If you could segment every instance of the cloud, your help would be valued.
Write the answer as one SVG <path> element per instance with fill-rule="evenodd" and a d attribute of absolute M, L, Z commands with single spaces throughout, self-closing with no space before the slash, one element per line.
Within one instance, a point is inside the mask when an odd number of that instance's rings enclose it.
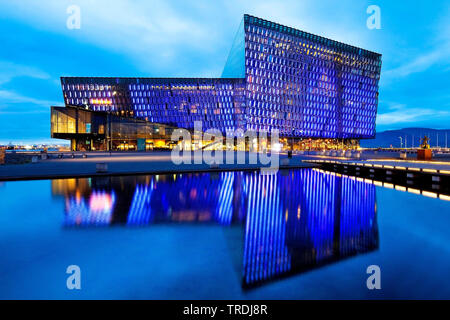
<path fill-rule="evenodd" d="M 0 85 L 1 85 L 10 81 L 14 78 L 23 76 L 40 79 L 49 79 L 51 75 L 37 68 L 30 66 L 18 64 L 10 61 L 6 61 L 2 60 L 4 61 L 0 61 Z"/>
<path fill-rule="evenodd" d="M 379 113 L 377 117 L 377 125 L 390 125 L 406 123 L 410 123 L 430 120 L 434 119 L 438 120 L 443 117 L 450 116 L 450 112 L 446 111 L 438 111 L 434 109 L 428 108 L 410 108 L 403 104 L 398 104 L 390 107 L 391 112 Z"/>
<path fill-rule="evenodd" d="M 442 71 L 447 72 L 450 65 L 450 26 L 448 22 L 450 19 L 450 7 L 448 7 L 447 13 L 443 13 L 441 18 L 436 21 L 434 28 L 434 32 L 430 35 L 428 40 L 431 44 L 427 47 L 426 43 L 422 41 L 422 47 L 417 47 L 420 43 L 413 43 L 414 48 L 397 48 L 397 50 L 408 49 L 408 56 L 412 56 L 412 58 L 407 60 L 395 67 L 382 72 L 382 81 L 395 79 L 408 76 L 415 73 L 420 73 L 438 65 L 443 67 Z M 419 38 L 417 41 L 421 41 Z"/>
<path fill-rule="evenodd" d="M 110 1 L 102 0 L 93 1 L 87 0 L 36 1 L 24 0 L 25 1 L 5 3 L 3 9 L 8 15 L 22 20 L 38 29 L 64 35 L 71 39 L 87 43 L 126 55 L 139 66 L 140 70 L 160 75 L 170 68 L 169 74 L 179 75 L 184 73 L 203 74 L 209 70 L 213 73 L 208 76 L 220 76 L 230 47 L 233 34 L 237 29 L 243 14 L 248 13 L 355 45 L 363 45 L 366 38 L 362 34 L 366 31 L 365 22 L 350 18 L 365 16 L 365 12 L 355 9 L 351 1 L 338 2 L 329 1 L 319 4 L 311 0 L 300 1 L 294 0 L 280 1 L 251 1 L 231 0 L 222 2 L 201 0 L 191 2 L 158 0 L 149 1 L 137 0 L 132 2 L 121 0 Z M 66 20 L 69 16 L 66 12 L 67 7 L 74 4 L 80 6 L 81 20 L 81 27 L 78 31 L 66 29 Z M 323 18 L 329 13 L 333 13 L 332 18 Z M 355 24 L 360 24 L 360 28 L 355 28 Z"/>
<path fill-rule="evenodd" d="M 54 81 L 49 74 L 35 67 L 25 65 L 3 60 L 4 61 L 0 61 L 0 114 L 2 115 L 11 114 L 9 115 L 22 114 L 48 113 L 49 106 L 54 105 L 59 105 L 60 102 L 50 100 L 31 97 L 19 92 L 5 88 L 14 84 L 14 80 L 17 78 L 25 78 L 26 83 L 36 84 L 30 80 L 33 79 L 37 79 L 40 81 L 54 83 Z M 24 87 L 20 87 L 19 90 L 24 91 Z"/>
<path fill-rule="evenodd" d="M 55 105 L 59 105 L 61 102 L 55 101 L 37 99 L 19 94 L 14 91 L 4 90 L 0 90 L 0 102 L 1 100 L 0 109 L 0 114 L 29 113 L 33 113 L 48 112 L 50 106 Z M 44 107 L 42 109 L 30 108 L 28 110 L 17 110 L 14 106 L 14 104 L 18 104 L 27 105 L 31 104 Z"/>
<path fill-rule="evenodd" d="M 414 73 L 422 72 L 427 70 L 431 67 L 439 63 L 443 62 L 450 63 L 450 45 L 444 48 L 440 47 L 434 50 L 416 57 L 409 61 L 395 68 L 386 71 L 382 73 L 382 77 L 390 79 L 391 78 L 405 77 Z"/>
<path fill-rule="evenodd" d="M 40 30 L 64 35 L 73 40 L 79 41 L 126 55 L 132 60 L 138 63 L 142 70 L 153 70 L 161 65 L 167 64 L 178 59 L 183 52 L 193 50 L 204 53 L 211 52 L 220 40 L 220 36 L 206 26 L 203 19 L 199 19 L 191 14 L 187 14 L 177 3 L 164 1 L 134 1 L 131 5 L 129 1 L 121 0 L 110 1 L 102 0 L 95 1 L 79 0 L 74 3 L 80 7 L 81 29 L 67 30 L 66 19 L 70 16 L 66 12 L 67 7 L 74 4 L 73 1 L 25 1 L 18 3 L 8 3 L 4 5 L 8 13 Z M 175 51 L 179 54 L 169 54 Z"/>

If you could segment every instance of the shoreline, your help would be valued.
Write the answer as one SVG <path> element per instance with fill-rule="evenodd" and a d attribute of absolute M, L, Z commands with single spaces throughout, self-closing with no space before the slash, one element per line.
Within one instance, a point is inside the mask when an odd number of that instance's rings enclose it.
<path fill-rule="evenodd" d="M 4 165 L 0 166 L 0 181 L 40 180 L 55 179 L 80 178 L 99 176 L 151 175 L 161 174 L 198 173 L 234 171 L 258 171 L 266 169 L 270 170 L 270 163 L 266 165 L 258 163 L 249 164 L 249 153 L 245 153 L 245 163 L 241 164 L 234 163 L 230 164 L 225 163 L 211 166 L 203 161 L 201 164 L 182 164 L 178 165 L 172 162 L 168 152 L 141 153 L 118 153 L 114 154 L 96 152 L 98 153 L 86 153 L 88 158 L 82 158 L 79 152 L 75 158 L 52 159 L 40 160 L 36 163 L 16 164 Z M 287 155 L 280 154 L 278 170 L 282 170 L 319 167 L 318 165 L 310 163 L 305 163 L 303 157 L 294 156 L 289 159 L 289 163 L 286 164 Z M 106 170 L 99 172 L 97 169 L 97 164 L 106 164 Z"/>

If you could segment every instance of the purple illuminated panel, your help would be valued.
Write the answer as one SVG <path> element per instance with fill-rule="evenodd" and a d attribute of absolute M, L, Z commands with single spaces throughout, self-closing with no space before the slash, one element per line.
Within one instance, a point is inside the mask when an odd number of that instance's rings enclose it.
<path fill-rule="evenodd" d="M 109 225 L 111 221 L 115 203 L 116 197 L 114 192 L 109 193 L 104 191 L 93 191 L 86 199 L 78 194 L 70 197 L 66 200 L 66 211 L 65 224 L 68 226 L 88 226 L 97 225 L 95 226 Z"/>
<path fill-rule="evenodd" d="M 227 129 L 244 128 L 244 122 L 245 99 L 244 92 L 245 87 L 244 79 L 229 79 L 163 78 L 62 78 L 62 88 L 66 105 L 82 106 L 94 111 L 104 111 L 111 112 L 117 115 L 140 118 L 156 123 L 166 124 L 181 128 L 193 129 L 195 120 L 201 122 L 203 129 L 216 128 L 225 133 Z"/>
<path fill-rule="evenodd" d="M 381 55 L 337 42 L 254 17 L 245 15 L 245 47 L 247 115 L 247 129 L 260 130 L 278 129 L 281 136 L 330 138 L 367 138 L 374 137 L 378 95 L 378 86 L 381 64 Z"/>

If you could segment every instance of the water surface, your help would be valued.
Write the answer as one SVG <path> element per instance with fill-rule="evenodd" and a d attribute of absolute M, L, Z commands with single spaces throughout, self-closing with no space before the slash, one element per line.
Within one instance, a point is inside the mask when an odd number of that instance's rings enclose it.
<path fill-rule="evenodd" d="M 314 169 L 279 171 L 276 175 L 264 175 L 252 172 L 239 172 L 111 177 L 8 182 L 0 184 L 0 298 L 51 298 L 74 299 L 82 298 L 189 299 L 257 299 L 450 298 L 448 271 L 450 266 L 449 232 L 450 222 L 450 202 L 385 188 L 351 178 L 320 172 Z M 80 266 L 82 273 L 82 290 L 66 289 L 66 267 L 73 264 Z M 368 290 L 366 286 L 366 267 L 376 264 L 381 268 L 382 290 Z"/>

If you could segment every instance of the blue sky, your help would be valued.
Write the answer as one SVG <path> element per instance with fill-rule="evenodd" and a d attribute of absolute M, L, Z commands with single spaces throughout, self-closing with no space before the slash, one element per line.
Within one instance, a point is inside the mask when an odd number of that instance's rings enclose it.
<path fill-rule="evenodd" d="M 40 141 L 49 141 L 50 105 L 63 105 L 59 76 L 105 76 L 220 77 L 236 31 L 244 13 L 246 13 L 383 54 L 377 126 L 377 131 L 415 126 L 450 129 L 450 3 L 446 1 L 377 1 L 293 0 L 283 1 L 223 0 L 161 1 L 87 0 L 83 1 L 47 0 L 0 0 L 0 143 Z M 368 6 L 374 4 L 381 8 L 381 29 L 369 30 L 366 25 Z M 72 30 L 65 27 L 69 15 L 66 11 L 70 5 L 78 5 L 81 11 L 81 28 Z"/>

